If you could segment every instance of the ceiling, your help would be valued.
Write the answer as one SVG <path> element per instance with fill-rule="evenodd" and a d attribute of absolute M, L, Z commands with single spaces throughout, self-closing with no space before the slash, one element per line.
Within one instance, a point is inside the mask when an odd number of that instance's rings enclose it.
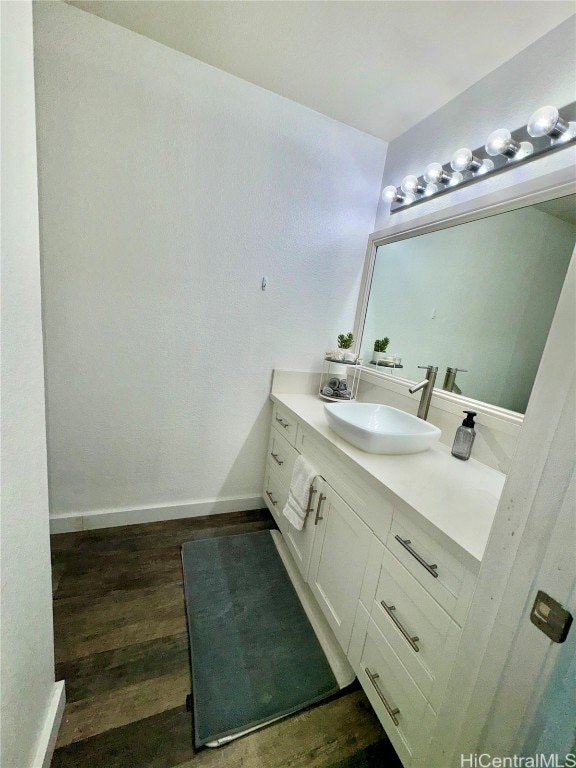
<path fill-rule="evenodd" d="M 555 0 L 260 0 L 67 0 L 70 4 L 120 25 L 389 142 L 416 124 L 573 14 L 575 3 Z"/>

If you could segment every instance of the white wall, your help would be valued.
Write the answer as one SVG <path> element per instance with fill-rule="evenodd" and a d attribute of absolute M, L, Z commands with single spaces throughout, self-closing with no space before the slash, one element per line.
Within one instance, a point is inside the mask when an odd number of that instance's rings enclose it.
<path fill-rule="evenodd" d="M 387 144 L 122 28 L 63 4 L 46 2 L 35 7 L 35 30 L 41 227 L 47 384 L 50 501 L 52 514 L 177 505 L 187 514 L 259 505 L 267 428 L 270 379 L 273 367 L 315 368 L 339 332 L 351 330 L 367 235 L 373 228 Z M 268 278 L 268 291 L 259 290 L 263 275 Z M 161 514 L 178 515 L 174 507 Z"/>
<path fill-rule="evenodd" d="M 489 134 L 497 128 L 505 127 L 511 130 L 524 126 L 532 113 L 541 106 L 552 104 L 559 108 L 575 100 L 576 88 L 576 71 L 574 67 L 574 51 L 576 47 L 576 14 L 468 89 L 464 93 L 400 136 L 389 144 L 382 186 L 398 185 L 407 174 L 421 175 L 428 164 L 434 162 L 447 163 L 456 149 L 465 146 L 473 149 L 483 146 Z M 553 158 L 536 160 L 526 166 L 486 180 L 389 217 L 389 205 L 380 200 L 376 225 L 376 231 L 406 221 L 413 221 L 429 213 L 514 184 L 562 165 L 562 155 L 566 156 L 566 150 Z"/>
<path fill-rule="evenodd" d="M 40 294 L 40 265 L 38 236 L 37 189 L 31 4 L 26 2 L 3 2 L 1 6 L 2 36 L 2 242 L 1 284 L 2 288 L 2 496 L 0 554 L 1 607 L 0 764 L 5 768 L 39 768 L 45 752 L 55 714 L 51 707 L 63 687 L 54 685 L 53 629 L 52 622 L 43 363 Z"/>

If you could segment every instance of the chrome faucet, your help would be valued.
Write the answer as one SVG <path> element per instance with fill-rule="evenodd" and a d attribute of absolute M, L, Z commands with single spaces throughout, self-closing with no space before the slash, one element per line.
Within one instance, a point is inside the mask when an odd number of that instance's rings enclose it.
<path fill-rule="evenodd" d="M 448 367 L 445 376 L 443 386 L 443 390 L 457 394 L 462 394 L 462 391 L 456 383 L 456 376 L 458 372 L 468 372 L 467 369 L 461 369 L 453 367 Z"/>
<path fill-rule="evenodd" d="M 426 378 L 421 382 L 409 388 L 409 391 L 412 395 L 422 389 L 422 394 L 417 414 L 419 418 L 426 420 L 428 412 L 438 369 L 438 366 L 419 366 L 417 367 L 426 370 Z"/>

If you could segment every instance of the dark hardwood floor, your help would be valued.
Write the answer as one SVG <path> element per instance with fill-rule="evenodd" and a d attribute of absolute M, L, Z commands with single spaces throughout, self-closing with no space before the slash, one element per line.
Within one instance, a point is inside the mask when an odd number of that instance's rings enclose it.
<path fill-rule="evenodd" d="M 56 679 L 66 679 L 66 707 L 51 768 L 77 767 L 98 768 L 323 768 L 402 768 L 360 687 L 356 685 L 331 700 L 217 749 L 192 750 L 191 714 L 185 710 L 185 698 L 191 689 L 180 555 L 181 542 L 192 539 L 259 530 L 275 526 L 267 510 L 255 511 L 52 536 L 56 662 Z"/>

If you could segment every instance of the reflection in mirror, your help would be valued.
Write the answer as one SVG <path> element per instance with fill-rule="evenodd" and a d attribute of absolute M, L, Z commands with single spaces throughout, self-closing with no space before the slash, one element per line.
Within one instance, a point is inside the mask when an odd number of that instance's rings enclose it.
<path fill-rule="evenodd" d="M 576 194 L 565 197 L 382 245 L 377 251 L 361 345 L 361 355 L 365 366 L 412 380 L 421 380 L 419 365 L 438 365 L 437 387 L 500 407 L 523 413 L 526 407 L 576 240 Z M 391 340 L 384 355 L 374 356 L 374 342 L 387 336 Z"/>

